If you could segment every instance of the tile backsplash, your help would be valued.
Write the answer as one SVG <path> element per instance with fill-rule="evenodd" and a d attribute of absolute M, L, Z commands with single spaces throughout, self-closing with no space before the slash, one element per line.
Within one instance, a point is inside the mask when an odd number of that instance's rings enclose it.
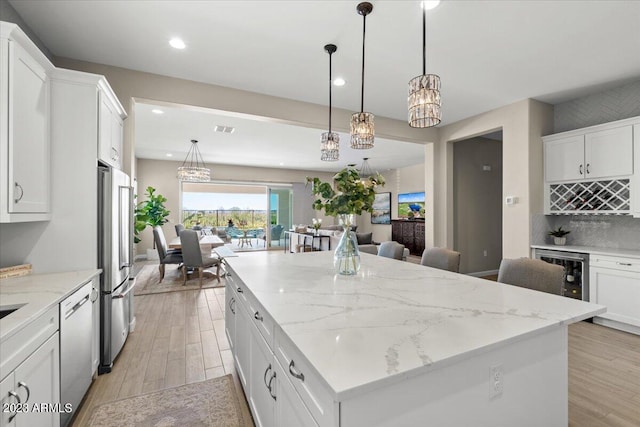
<path fill-rule="evenodd" d="M 546 244 L 553 243 L 552 237 L 548 235 L 548 231 L 561 227 L 572 232 L 567 235 L 567 245 L 599 247 L 622 249 L 640 250 L 640 218 L 634 218 L 630 216 L 607 216 L 601 215 L 597 216 L 577 215 L 563 216 L 537 214 L 532 216 L 532 244 Z"/>

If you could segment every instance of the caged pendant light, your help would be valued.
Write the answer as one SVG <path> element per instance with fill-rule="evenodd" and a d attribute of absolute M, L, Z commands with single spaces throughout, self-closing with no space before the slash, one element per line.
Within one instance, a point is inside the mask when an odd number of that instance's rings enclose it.
<path fill-rule="evenodd" d="M 177 177 L 180 181 L 210 181 L 210 169 L 206 168 L 201 154 L 197 146 L 198 140 L 191 140 L 192 144 L 186 157 L 182 164 L 182 166 L 178 168 Z"/>
<path fill-rule="evenodd" d="M 426 74 L 426 10 L 434 8 L 440 1 L 426 1 L 422 2 L 423 12 L 423 74 L 412 79 L 409 83 L 408 108 L 408 122 L 411 127 L 420 128 L 426 128 L 438 125 L 441 121 L 441 98 L 440 91 L 441 85 L 440 76 L 433 74 Z"/>
<path fill-rule="evenodd" d="M 321 146 L 321 161 L 339 161 L 339 134 L 332 132 L 332 54 L 337 51 L 337 46 L 333 44 L 328 44 L 324 46 L 324 50 L 329 54 L 329 125 L 328 132 L 322 133 Z"/>
<path fill-rule="evenodd" d="M 363 16 L 363 33 L 362 56 L 362 71 L 361 94 L 361 112 L 352 114 L 350 125 L 350 136 L 351 134 L 350 145 L 352 149 L 369 149 L 374 147 L 374 115 L 364 111 L 364 83 L 365 61 L 365 47 L 366 19 L 367 15 L 371 13 L 373 9 L 373 4 L 366 2 L 358 3 L 357 9 L 358 13 Z"/>

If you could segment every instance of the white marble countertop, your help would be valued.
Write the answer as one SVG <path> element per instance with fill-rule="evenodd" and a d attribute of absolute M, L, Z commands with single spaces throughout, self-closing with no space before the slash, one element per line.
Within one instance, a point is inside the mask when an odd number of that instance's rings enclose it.
<path fill-rule="evenodd" d="M 538 245 L 531 245 L 532 248 L 535 248 L 561 251 L 577 253 L 583 253 L 614 256 L 618 256 L 636 258 L 640 258 L 640 250 L 609 248 L 585 246 L 580 246 L 562 245 L 562 246 L 550 244 L 542 244 Z"/>
<path fill-rule="evenodd" d="M 102 272 L 98 269 L 57 273 L 41 274 L 36 274 L 0 280 L 0 306 L 10 306 L 26 304 L 19 309 L 0 320 L 0 344 L 15 334 L 50 308 L 60 302 L 66 297 L 96 276 Z"/>
<path fill-rule="evenodd" d="M 226 261 L 324 381 L 337 401 L 463 360 L 490 349 L 603 313 L 605 307 L 477 278 L 362 253 L 362 267 L 357 277 L 335 276 L 332 263 L 333 252 L 315 252 L 298 254 L 246 253 Z"/>

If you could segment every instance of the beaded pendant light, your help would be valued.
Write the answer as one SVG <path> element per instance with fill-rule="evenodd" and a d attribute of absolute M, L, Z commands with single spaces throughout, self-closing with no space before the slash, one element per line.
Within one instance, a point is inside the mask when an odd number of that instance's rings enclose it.
<path fill-rule="evenodd" d="M 321 161 L 339 161 L 339 134 L 332 132 L 332 54 L 337 51 L 337 46 L 333 44 L 328 44 L 324 46 L 324 50 L 329 54 L 329 125 L 328 132 L 322 133 L 321 140 Z"/>
<path fill-rule="evenodd" d="M 182 164 L 182 166 L 178 168 L 177 177 L 180 181 L 195 181 L 197 182 L 210 180 L 210 169 L 206 168 L 201 154 L 197 146 L 198 140 L 191 140 L 192 144 L 186 157 Z"/>
<path fill-rule="evenodd" d="M 364 111 L 364 86 L 365 64 L 365 45 L 366 23 L 366 17 L 373 11 L 373 4 L 366 2 L 358 3 L 357 9 L 358 13 L 363 16 L 363 33 L 362 56 L 362 71 L 361 94 L 361 112 L 352 114 L 350 125 L 350 146 L 354 149 L 369 149 L 374 147 L 374 115 Z"/>
<path fill-rule="evenodd" d="M 440 92 L 441 84 L 439 75 L 426 73 L 426 10 L 434 8 L 440 1 L 431 1 L 423 3 L 423 74 L 412 79 L 409 83 L 408 108 L 408 122 L 411 127 L 420 128 L 426 128 L 438 125 L 441 121 L 441 99 Z"/>

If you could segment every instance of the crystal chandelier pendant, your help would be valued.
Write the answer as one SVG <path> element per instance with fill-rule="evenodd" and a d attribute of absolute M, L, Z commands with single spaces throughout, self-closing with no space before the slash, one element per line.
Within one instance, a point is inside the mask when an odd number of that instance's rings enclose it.
<path fill-rule="evenodd" d="M 351 118 L 350 125 L 350 136 L 351 134 L 350 145 L 352 149 L 369 149 L 374 147 L 374 115 L 366 112 L 361 112 L 359 113 L 354 113 Z"/>
<path fill-rule="evenodd" d="M 441 105 L 440 88 L 441 86 L 440 77 L 434 74 L 428 74 L 415 77 L 409 83 L 408 108 L 408 122 L 411 127 L 420 128 L 425 128 L 438 125 L 441 121 Z"/>
<path fill-rule="evenodd" d="M 191 140 L 192 145 L 191 146 L 184 161 L 177 171 L 177 178 L 181 181 L 191 181 L 195 182 L 206 181 L 210 181 L 210 169 L 206 168 L 204 161 L 197 145 L 198 141 L 196 140 Z"/>
<path fill-rule="evenodd" d="M 324 132 L 321 136 L 321 161 L 339 161 L 339 134 L 334 132 Z"/>

